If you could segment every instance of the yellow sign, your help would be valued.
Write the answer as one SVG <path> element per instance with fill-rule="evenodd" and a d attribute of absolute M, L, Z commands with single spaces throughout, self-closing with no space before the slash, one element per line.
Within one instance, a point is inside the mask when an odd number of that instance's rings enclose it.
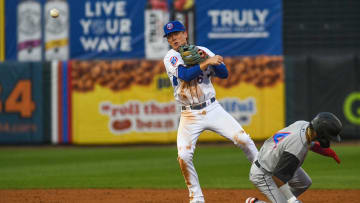
<path fill-rule="evenodd" d="M 71 75 L 73 94 L 72 110 L 73 114 L 73 143 L 82 144 L 141 143 L 147 142 L 156 143 L 165 143 L 176 142 L 176 137 L 180 111 L 174 100 L 172 87 L 166 73 L 162 61 L 129 60 L 127 61 L 74 61 Z M 260 56 L 258 57 L 247 57 L 226 59 L 226 63 L 229 70 L 229 78 L 222 80 L 215 79 L 213 83 L 216 90 L 216 98 L 222 105 L 243 127 L 254 140 L 262 140 L 271 136 L 278 130 L 284 127 L 285 120 L 284 115 L 284 91 L 282 57 L 272 57 Z M 223 140 L 222 136 L 206 131 L 200 136 L 199 141 L 216 141 Z M 246 68 L 241 69 L 242 65 Z"/>
<path fill-rule="evenodd" d="M 49 50 L 54 48 L 61 47 L 68 45 L 68 41 L 65 37 L 65 39 L 63 39 L 48 41 L 45 45 L 45 50 Z"/>

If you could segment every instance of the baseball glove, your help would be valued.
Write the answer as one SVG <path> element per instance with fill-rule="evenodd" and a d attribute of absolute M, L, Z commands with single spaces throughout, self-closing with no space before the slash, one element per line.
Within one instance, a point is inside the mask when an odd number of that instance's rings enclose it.
<path fill-rule="evenodd" d="M 185 65 L 190 66 L 196 65 L 204 61 L 208 56 L 206 53 L 201 50 L 199 50 L 197 46 L 193 45 L 184 45 L 180 47 L 179 48 L 179 52 L 185 64 Z"/>

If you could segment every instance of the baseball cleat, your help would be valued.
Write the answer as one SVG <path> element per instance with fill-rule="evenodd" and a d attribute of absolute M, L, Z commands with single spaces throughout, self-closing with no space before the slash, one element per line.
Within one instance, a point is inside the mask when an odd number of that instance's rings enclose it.
<path fill-rule="evenodd" d="M 258 199 L 254 197 L 248 197 L 245 202 L 246 203 L 256 203 Z"/>

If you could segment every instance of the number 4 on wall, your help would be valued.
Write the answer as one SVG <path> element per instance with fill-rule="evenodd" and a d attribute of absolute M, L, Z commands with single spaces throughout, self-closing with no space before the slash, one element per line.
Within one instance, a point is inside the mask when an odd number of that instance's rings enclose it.
<path fill-rule="evenodd" d="M 31 87 L 32 85 L 30 80 L 20 80 L 16 85 L 5 102 L 5 109 L 4 107 L 5 112 L 10 113 L 15 113 L 19 112 L 22 117 L 27 118 L 31 117 L 33 112 L 35 109 L 35 104 L 32 100 L 32 89 Z M 0 114 L 2 111 L 3 104 L 1 100 L 0 101 Z M 0 94 L 1 92 L 1 85 L 0 87 Z"/>

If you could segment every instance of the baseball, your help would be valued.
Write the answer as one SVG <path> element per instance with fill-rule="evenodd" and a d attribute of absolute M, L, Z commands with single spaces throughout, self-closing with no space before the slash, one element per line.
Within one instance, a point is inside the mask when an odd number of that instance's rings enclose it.
<path fill-rule="evenodd" d="M 59 16 L 59 11 L 56 9 L 54 8 L 50 10 L 50 13 L 51 17 L 56 18 Z"/>

